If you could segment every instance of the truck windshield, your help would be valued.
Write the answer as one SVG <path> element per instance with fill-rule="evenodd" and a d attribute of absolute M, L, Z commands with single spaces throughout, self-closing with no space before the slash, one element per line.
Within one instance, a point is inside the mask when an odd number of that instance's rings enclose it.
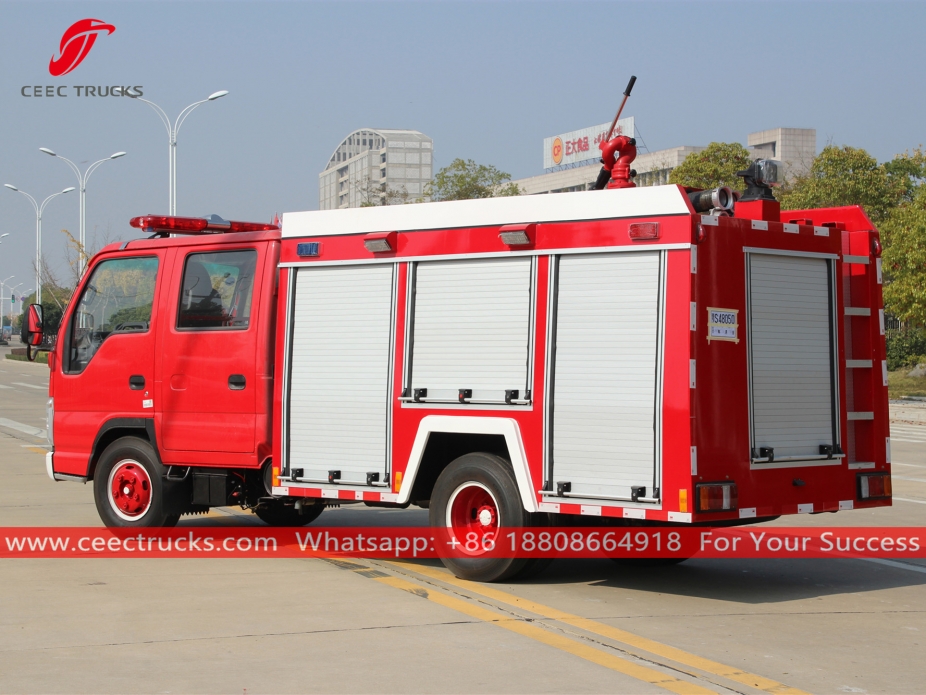
<path fill-rule="evenodd" d="M 152 308 L 158 264 L 157 257 L 123 258 L 107 260 L 97 265 L 81 296 L 71 324 L 69 372 L 79 372 L 83 370 L 104 341 L 112 334 L 144 332 L 148 331 Z"/>

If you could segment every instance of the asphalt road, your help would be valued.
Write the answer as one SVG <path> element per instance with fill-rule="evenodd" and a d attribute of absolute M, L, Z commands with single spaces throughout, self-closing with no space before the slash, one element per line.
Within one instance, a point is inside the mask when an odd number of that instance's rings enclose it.
<path fill-rule="evenodd" d="M 882 562 L 855 560 L 690 560 L 673 568 L 630 568 L 596 560 L 557 561 L 536 580 L 482 586 L 454 579 L 439 563 L 337 562 L 309 559 L 113 559 L 0 559 L 0 692 L 252 693 L 267 692 L 362 692 L 877 693 L 925 693 L 926 561 Z M 0 349 L 0 474 L 7 485 L 0 526 L 99 526 L 90 486 L 49 481 L 43 466 L 47 367 L 4 360 Z M 778 525 L 926 525 L 926 425 L 893 424 L 894 507 L 782 519 Z M 427 513 L 351 507 L 327 510 L 315 525 L 424 525 Z M 260 524 L 251 514 L 226 508 L 179 522 L 186 526 Z"/>

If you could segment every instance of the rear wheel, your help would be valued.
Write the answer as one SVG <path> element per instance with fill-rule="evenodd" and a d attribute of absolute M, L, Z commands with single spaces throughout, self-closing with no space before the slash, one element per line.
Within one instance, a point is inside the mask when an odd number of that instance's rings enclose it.
<path fill-rule="evenodd" d="M 281 500 L 276 500 L 271 503 L 257 507 L 254 511 L 259 518 L 270 526 L 279 527 L 287 527 L 304 526 L 317 519 L 324 509 L 324 504 L 316 500 L 314 504 L 304 504 L 301 510 L 296 509 L 295 503 L 285 503 Z"/>
<path fill-rule="evenodd" d="M 529 515 L 524 511 L 515 479 L 509 463 L 498 456 L 481 452 L 466 454 L 451 462 L 438 477 L 431 496 L 429 515 L 431 527 L 448 529 L 451 543 L 467 556 L 441 558 L 446 567 L 459 577 L 469 580 L 487 582 L 500 581 L 514 577 L 528 565 L 526 558 L 507 558 L 479 557 L 485 554 L 482 548 L 491 547 L 499 540 L 504 529 L 529 526 Z"/>
<path fill-rule="evenodd" d="M 101 456 L 94 475 L 94 495 L 97 508 L 103 523 L 108 527 L 151 527 L 174 526 L 180 516 L 165 513 L 164 487 L 154 450 L 148 442 L 134 437 L 123 437 L 110 444 Z"/>

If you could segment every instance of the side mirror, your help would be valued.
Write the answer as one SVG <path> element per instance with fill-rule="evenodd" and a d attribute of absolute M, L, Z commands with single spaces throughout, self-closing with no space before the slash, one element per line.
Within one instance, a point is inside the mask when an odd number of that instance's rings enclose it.
<path fill-rule="evenodd" d="M 34 361 L 37 353 L 33 351 L 33 348 L 39 346 L 43 343 L 44 337 L 43 310 L 41 305 L 37 304 L 33 304 L 28 307 L 23 325 L 21 338 L 26 347 L 28 361 Z"/>

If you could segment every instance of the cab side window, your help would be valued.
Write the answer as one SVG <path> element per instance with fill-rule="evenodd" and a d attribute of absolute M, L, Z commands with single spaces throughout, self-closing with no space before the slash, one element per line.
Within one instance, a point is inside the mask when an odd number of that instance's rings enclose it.
<path fill-rule="evenodd" d="M 256 250 L 243 250 L 190 254 L 185 260 L 177 322 L 177 329 L 220 330 L 243 330 L 249 327 L 254 276 L 257 259 Z"/>
<path fill-rule="evenodd" d="M 106 260 L 96 266 L 82 293 L 76 310 L 71 320 L 69 343 L 68 373 L 82 372 L 104 341 L 115 334 L 148 332 L 151 315 L 159 260 L 155 257 L 137 258 L 121 258 Z"/>

